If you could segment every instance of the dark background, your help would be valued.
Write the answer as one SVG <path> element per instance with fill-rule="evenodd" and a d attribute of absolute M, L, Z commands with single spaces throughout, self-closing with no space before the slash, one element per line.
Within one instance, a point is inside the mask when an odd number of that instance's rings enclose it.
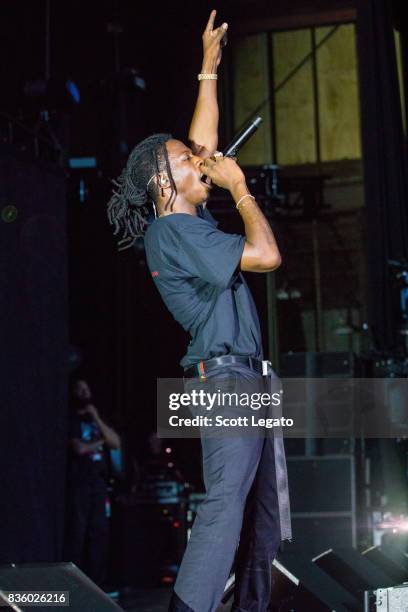
<path fill-rule="evenodd" d="M 126 428 L 132 444 L 155 427 L 155 381 L 157 376 L 179 376 L 178 363 L 184 353 L 188 339 L 163 306 L 146 270 L 143 252 L 128 252 L 117 254 L 114 239 L 106 218 L 106 207 L 111 187 L 110 180 L 117 176 L 126 158 L 120 150 L 119 100 L 111 81 L 117 56 L 121 68 L 135 67 L 146 80 L 146 91 L 126 94 L 124 98 L 127 114 L 125 137 L 127 151 L 151 132 L 170 132 L 178 138 L 186 139 L 197 90 L 196 75 L 202 63 L 201 34 L 213 4 L 207 2 L 159 4 L 122 2 L 76 2 L 51 4 L 50 23 L 50 76 L 61 81 L 70 78 L 77 84 L 81 94 L 81 104 L 67 112 L 59 110 L 51 115 L 52 127 L 68 148 L 70 157 L 93 156 L 97 158 L 98 171 L 67 172 L 68 263 L 71 343 L 83 351 L 83 372 L 89 377 L 101 410 L 119 429 Z M 3 109 L 35 126 L 37 111 L 24 100 L 22 93 L 25 80 L 44 78 L 46 2 L 7 2 L 2 5 L 3 44 L 8 60 L 2 65 Z M 230 21 L 230 43 L 233 39 L 233 20 L 259 14 L 261 3 L 224 2 L 219 8 L 219 19 Z M 232 135 L 226 102 L 221 110 L 221 147 Z M 265 277 L 251 279 L 260 309 L 264 311 Z M 107 29 L 110 23 L 121 23 L 123 28 L 116 43 Z M 79 202 L 79 180 L 85 179 L 87 194 L 85 203 Z M 239 220 L 232 218 L 223 228 L 240 231 Z M 220 99 L 226 97 L 221 85 Z M 224 70 L 228 69 L 227 50 Z"/>
<path fill-rule="evenodd" d="M 149 133 L 165 131 L 185 140 L 197 91 L 196 75 L 201 67 L 201 34 L 211 9 L 218 8 L 218 20 L 230 22 L 229 43 L 225 53 L 220 82 L 221 119 L 220 149 L 232 138 L 231 99 L 227 76 L 231 69 L 230 50 L 239 31 L 262 29 L 267 18 L 295 25 L 313 21 L 315 14 L 321 24 L 360 5 L 352 0 L 251 2 L 227 0 L 223 2 L 167 3 L 111 1 L 95 2 L 50 2 L 49 74 L 54 81 L 63 83 L 69 78 L 77 84 L 81 94 L 80 104 L 69 110 L 57 101 L 50 103 L 48 128 L 56 135 L 70 158 L 89 156 L 97 158 L 96 170 L 74 171 L 65 164 L 59 172 L 59 193 L 49 191 L 42 201 L 61 222 L 58 226 L 42 222 L 44 257 L 41 265 L 51 267 L 58 258 L 60 285 L 68 291 L 68 309 L 63 290 L 58 294 L 60 323 L 45 342 L 31 343 L 21 332 L 18 321 L 7 336 L 7 348 L 19 340 L 16 361 L 25 350 L 28 363 L 40 362 L 41 372 L 34 372 L 31 381 L 58 387 L 67 383 L 69 345 L 79 348 L 82 356 L 81 373 L 90 381 L 99 410 L 122 435 L 129 453 L 138 455 L 148 433 L 155 429 L 155 387 L 158 376 L 180 376 L 179 361 L 189 340 L 164 307 L 148 274 L 142 249 L 118 253 L 106 216 L 106 204 L 110 196 L 111 180 L 118 175 L 131 148 Z M 38 418 L 43 401 L 28 393 L 6 401 L 4 428 L 12 442 L 3 447 L 5 465 L 16 465 L 14 456 L 23 463 L 9 474 L 17 482 L 23 473 L 26 484 L 32 481 L 30 468 L 40 489 L 16 489 L 4 509 L 5 516 L 26 498 L 29 510 L 39 491 L 46 491 L 50 505 L 56 498 L 62 509 L 61 475 L 64 465 L 66 402 L 54 402 L 49 392 L 46 411 Z M 46 1 L 2 1 L 0 16 L 2 62 L 0 68 L 2 88 L 1 110 L 33 127 L 37 124 L 39 109 L 23 96 L 24 82 L 45 77 L 46 23 Z M 176 444 L 176 456 L 190 481 L 200 481 L 199 448 L 195 440 Z M 2 257 L 8 258 L 6 270 L 9 287 L 14 287 L 13 273 L 20 265 L 30 266 L 30 254 L 21 249 L 21 233 L 14 243 L 3 241 Z M 146 81 L 146 91 L 123 92 L 114 76 L 116 70 L 134 67 Z M 264 335 L 266 340 L 266 279 L 252 274 L 249 279 L 260 314 Z M 13 196 L 29 216 L 36 205 L 31 196 L 40 193 L 35 182 L 27 184 L 27 198 L 21 193 Z M 372 55 L 365 58 L 365 100 L 373 100 L 369 90 L 376 77 L 368 73 Z M 221 228 L 241 232 L 239 217 L 231 215 L 221 219 Z M 369 114 L 367 105 L 367 121 L 364 125 L 366 151 L 377 116 Z M 406 214 L 396 213 L 388 230 L 399 227 L 404 236 Z M 36 284 L 36 296 L 26 308 L 35 317 L 43 288 Z M 45 458 L 35 465 L 31 446 L 34 438 Z M 27 441 L 13 435 L 23 425 L 33 433 Z M 3 319 L 3 326 L 15 319 L 11 301 Z M 36 504 L 36 516 L 56 515 L 51 505 L 46 512 Z M 381 215 L 370 226 L 374 233 L 382 231 Z M 121 24 L 122 32 L 116 35 L 108 32 L 109 24 Z M 374 268 L 376 259 L 392 252 L 388 249 L 371 255 Z M 377 159 L 366 164 L 375 179 Z M 29 550 L 19 555 L 23 561 L 35 558 Z M 394 141 L 371 142 L 378 150 Z M 59 541 L 48 548 L 58 558 Z M 13 411 L 17 402 L 28 407 L 20 413 Z M 47 489 L 45 465 L 52 469 Z M 87 190 L 83 203 L 80 197 L 80 184 Z M 11 552 L 3 552 L 3 560 L 15 559 Z M 370 193 L 379 193 L 378 186 L 373 182 Z M 36 279 L 40 273 L 26 267 L 30 274 Z M 402 237 L 399 255 L 406 255 Z M 4 373 L 10 365 L 10 359 L 5 358 Z M 45 174 L 53 175 L 53 169 L 47 165 Z M 36 558 L 47 558 L 46 548 Z M 378 289 L 373 281 L 373 296 Z"/>

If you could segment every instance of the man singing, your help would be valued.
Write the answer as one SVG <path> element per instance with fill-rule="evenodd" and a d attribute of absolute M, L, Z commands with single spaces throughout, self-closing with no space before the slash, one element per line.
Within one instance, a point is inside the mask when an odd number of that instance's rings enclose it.
<path fill-rule="evenodd" d="M 243 172 L 234 160 L 217 153 L 218 136 L 217 71 L 221 58 L 222 41 L 227 29 L 227 23 L 214 30 L 215 11 L 212 12 L 203 35 L 204 58 L 199 80 L 199 93 L 189 133 L 190 147 L 166 134 L 152 135 L 134 148 L 120 177 L 108 206 L 108 214 L 116 234 L 121 233 L 120 247 L 125 248 L 145 231 L 151 201 L 156 218 L 148 227 L 145 236 L 146 255 L 152 277 L 168 309 L 190 335 L 191 341 L 181 364 L 188 384 L 205 385 L 207 390 L 218 389 L 226 380 L 264 390 L 275 376 L 268 362 L 262 362 L 262 345 L 258 318 L 253 300 L 241 272 L 271 272 L 281 264 L 280 254 L 270 226 L 247 187 Z M 233 611 L 239 612 L 266 612 L 271 597 L 271 566 L 281 541 L 291 538 L 290 515 L 283 441 L 281 436 L 266 433 L 262 436 L 202 436 L 201 442 L 206 496 L 199 509 L 178 575 L 170 607 L 171 611 L 214 612 L 219 604 L 236 554 L 237 558 Z M 222 233 L 205 206 L 211 188 L 202 179 L 205 174 L 215 184 L 229 191 L 244 225 L 245 236 Z"/>

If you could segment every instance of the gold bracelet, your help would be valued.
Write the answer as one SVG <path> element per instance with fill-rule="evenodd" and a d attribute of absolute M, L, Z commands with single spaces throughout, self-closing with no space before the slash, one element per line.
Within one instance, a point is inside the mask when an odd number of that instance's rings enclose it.
<path fill-rule="evenodd" d="M 236 204 L 236 207 L 239 212 L 239 206 L 242 200 L 244 200 L 246 198 L 250 198 L 254 200 L 255 200 L 255 197 L 253 195 L 249 194 L 246 194 L 240 198 Z"/>
<path fill-rule="evenodd" d="M 216 73 L 199 73 L 197 77 L 199 81 L 204 80 L 217 80 L 218 76 Z"/>

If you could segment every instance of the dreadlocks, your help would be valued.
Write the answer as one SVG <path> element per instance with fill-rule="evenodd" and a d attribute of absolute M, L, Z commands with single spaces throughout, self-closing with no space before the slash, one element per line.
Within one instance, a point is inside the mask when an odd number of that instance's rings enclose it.
<path fill-rule="evenodd" d="M 173 137 L 169 134 L 155 134 L 145 139 L 132 150 L 126 165 L 118 179 L 113 181 L 115 188 L 107 208 L 109 222 L 114 226 L 114 236 L 121 232 L 121 238 L 118 242 L 119 251 L 132 246 L 138 237 L 143 235 L 149 212 L 148 201 L 155 201 L 159 194 L 161 188 L 151 178 L 161 172 L 166 171 L 170 181 L 171 190 L 170 195 L 165 207 L 172 207 L 177 193 L 176 186 L 172 175 L 166 146 L 166 142 Z"/>

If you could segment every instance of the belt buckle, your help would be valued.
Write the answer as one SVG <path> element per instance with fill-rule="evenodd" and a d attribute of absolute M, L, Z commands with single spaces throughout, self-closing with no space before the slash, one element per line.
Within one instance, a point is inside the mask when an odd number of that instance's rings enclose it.
<path fill-rule="evenodd" d="M 262 375 L 264 376 L 268 375 L 269 371 L 269 368 L 273 367 L 271 361 L 267 360 L 262 360 Z"/>

